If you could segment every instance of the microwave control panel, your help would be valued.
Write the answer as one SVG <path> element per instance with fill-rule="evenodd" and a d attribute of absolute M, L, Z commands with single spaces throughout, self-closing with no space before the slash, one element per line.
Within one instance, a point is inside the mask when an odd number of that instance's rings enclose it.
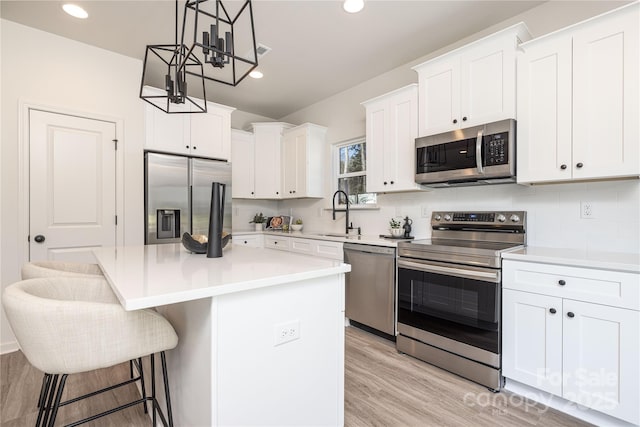
<path fill-rule="evenodd" d="M 488 135 L 484 138 L 484 166 L 489 166 L 507 164 L 508 162 L 508 132 Z"/>

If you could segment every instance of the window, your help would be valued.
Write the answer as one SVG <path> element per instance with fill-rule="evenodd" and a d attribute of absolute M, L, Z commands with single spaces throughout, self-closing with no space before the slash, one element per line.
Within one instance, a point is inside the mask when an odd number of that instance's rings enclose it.
<path fill-rule="evenodd" d="M 342 143 L 336 146 L 338 189 L 345 191 L 349 196 L 349 201 L 352 205 L 363 204 L 376 204 L 376 193 L 366 193 L 366 144 L 364 139 L 359 139 Z M 340 204 L 345 204 L 344 196 L 340 195 Z"/>

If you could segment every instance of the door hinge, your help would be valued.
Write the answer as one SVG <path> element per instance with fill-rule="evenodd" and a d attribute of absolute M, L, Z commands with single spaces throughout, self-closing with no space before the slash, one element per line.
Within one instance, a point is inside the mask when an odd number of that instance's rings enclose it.
<path fill-rule="evenodd" d="M 117 227 L 118 223 L 118 217 L 119 216 L 115 215 L 115 224 Z"/>
<path fill-rule="evenodd" d="M 114 142 L 114 148 L 117 152 L 118 143 L 118 140 L 116 139 L 111 140 Z"/>

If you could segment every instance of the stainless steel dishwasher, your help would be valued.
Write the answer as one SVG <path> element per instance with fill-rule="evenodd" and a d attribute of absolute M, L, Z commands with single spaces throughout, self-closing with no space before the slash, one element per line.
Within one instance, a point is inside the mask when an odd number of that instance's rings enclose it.
<path fill-rule="evenodd" d="M 344 251 L 344 262 L 351 265 L 351 272 L 346 274 L 346 317 L 356 322 L 395 337 L 396 254 L 396 248 L 358 244 L 345 243 L 343 247 Z"/>

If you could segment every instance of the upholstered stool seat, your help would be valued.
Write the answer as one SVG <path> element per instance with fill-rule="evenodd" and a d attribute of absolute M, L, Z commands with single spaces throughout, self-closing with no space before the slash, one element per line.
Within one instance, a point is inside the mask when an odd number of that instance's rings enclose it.
<path fill-rule="evenodd" d="M 40 409 L 37 424 L 53 426 L 59 406 L 70 402 L 60 402 L 67 375 L 113 366 L 134 359 L 140 360 L 139 369 L 142 370 L 141 357 L 151 355 L 152 396 L 147 396 L 143 386 L 143 396 L 140 400 L 114 409 L 119 410 L 135 404 L 151 401 L 153 405 L 153 426 L 158 412 L 164 425 L 173 425 L 166 367 L 165 351 L 177 346 L 178 338 L 172 326 L 163 316 L 151 309 L 131 311 L 124 311 L 104 278 L 96 277 L 67 277 L 66 276 L 25 280 L 6 287 L 2 300 L 10 324 L 25 356 L 32 365 L 45 373 L 40 399 Z M 154 353 L 161 353 L 168 422 L 159 406 L 155 394 Z M 110 414 L 112 410 L 89 418 L 91 419 Z M 120 384 L 131 383 L 133 379 Z"/>
<path fill-rule="evenodd" d="M 35 278 L 51 277 L 70 276 L 84 277 L 87 276 L 103 276 L 103 273 L 97 264 L 69 262 L 55 261 L 36 261 L 23 264 L 21 272 L 21 276 L 23 280 Z"/>

